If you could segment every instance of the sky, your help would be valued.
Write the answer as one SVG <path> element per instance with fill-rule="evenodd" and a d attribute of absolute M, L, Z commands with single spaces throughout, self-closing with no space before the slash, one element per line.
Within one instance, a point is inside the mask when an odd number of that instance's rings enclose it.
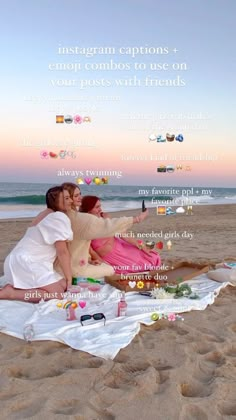
<path fill-rule="evenodd" d="M 10 0 L 1 6 L 0 28 L 1 34 L 1 128 L 0 181 L 19 182 L 39 182 L 74 181 L 79 177 L 91 176 L 98 171 L 110 172 L 109 184 L 134 185 L 156 185 L 236 187 L 236 146 L 233 122 L 236 71 L 234 50 L 235 28 L 234 18 L 236 10 L 235 0 L 198 0 L 168 0 L 164 2 L 151 0 L 99 0 L 70 0 L 49 1 Z M 56 124 L 56 115 L 89 117 L 91 122 Z M 166 133 L 183 135 L 184 141 L 163 142 L 149 141 L 149 135 L 166 137 Z M 159 165 L 174 165 L 174 173 L 157 173 Z M 64 159 L 58 154 L 62 149 L 68 153 Z M 70 54 L 62 54 L 62 48 L 67 48 Z M 115 175 L 118 171 L 123 175 L 119 178 Z M 55 70 L 61 66 L 68 70 Z M 177 170 L 177 165 L 182 165 L 182 170 Z"/>

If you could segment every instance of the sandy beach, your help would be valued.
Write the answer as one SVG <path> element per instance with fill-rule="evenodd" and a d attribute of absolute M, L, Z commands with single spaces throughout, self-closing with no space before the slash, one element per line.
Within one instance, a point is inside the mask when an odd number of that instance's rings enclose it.
<path fill-rule="evenodd" d="M 38 341 L 28 344 L 22 340 L 0 333 L 0 387 L 1 419 L 41 419 L 46 415 L 49 419 L 108 420 L 132 420 L 137 418 L 152 420 L 216 420 L 236 418 L 236 314 L 235 310 L 236 296 L 236 289 L 229 286 L 220 293 L 216 301 L 204 311 L 194 311 L 184 314 L 184 321 L 169 322 L 162 320 L 149 327 L 143 326 L 130 345 L 120 351 L 113 361 L 107 361 L 56 342 Z M 160 254 L 164 263 L 184 261 L 212 264 L 236 258 L 236 204 L 228 205 L 194 206 L 192 215 L 180 214 L 176 216 L 157 216 L 153 208 L 144 224 L 134 225 L 132 232 L 140 238 L 164 243 Z M 0 220 L 0 274 L 3 274 L 3 262 L 6 256 L 23 235 L 30 223 L 30 219 Z M 114 218 L 120 215 L 137 215 L 137 210 L 111 214 Z M 173 247 L 168 252 L 166 244 L 170 239 Z"/>

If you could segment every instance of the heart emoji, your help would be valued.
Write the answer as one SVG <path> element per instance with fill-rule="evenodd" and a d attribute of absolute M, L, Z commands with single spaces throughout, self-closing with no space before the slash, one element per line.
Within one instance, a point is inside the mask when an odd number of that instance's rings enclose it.
<path fill-rule="evenodd" d="M 163 242 L 159 241 L 161 242 L 156 243 L 156 247 L 159 249 L 163 249 Z"/>
<path fill-rule="evenodd" d="M 58 155 L 52 152 L 50 152 L 49 155 L 51 158 L 57 158 L 58 156 Z"/>
<path fill-rule="evenodd" d="M 84 178 L 85 183 L 88 185 L 90 185 L 92 181 L 92 179 L 88 177 Z"/>
<path fill-rule="evenodd" d="M 129 281 L 129 283 L 128 283 L 130 288 L 132 288 L 132 289 L 136 286 L 136 282 L 134 281 Z"/>
<path fill-rule="evenodd" d="M 80 301 L 79 304 L 80 308 L 83 308 L 81 309 L 85 308 L 86 304 L 86 302 L 84 301 Z"/>

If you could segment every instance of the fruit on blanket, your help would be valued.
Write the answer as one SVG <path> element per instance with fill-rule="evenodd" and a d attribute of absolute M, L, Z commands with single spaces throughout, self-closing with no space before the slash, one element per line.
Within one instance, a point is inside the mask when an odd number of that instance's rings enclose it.
<path fill-rule="evenodd" d="M 163 249 L 163 242 L 162 241 L 158 241 L 160 242 L 156 243 L 156 247 L 159 249 Z"/>

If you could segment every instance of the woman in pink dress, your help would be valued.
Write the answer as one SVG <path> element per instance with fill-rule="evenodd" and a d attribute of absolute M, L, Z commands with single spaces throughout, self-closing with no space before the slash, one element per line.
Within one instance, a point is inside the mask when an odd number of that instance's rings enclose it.
<path fill-rule="evenodd" d="M 97 239 L 91 241 L 91 249 L 92 258 L 97 259 L 112 265 L 116 273 L 128 273 L 158 270 L 161 264 L 161 260 L 159 255 L 157 252 L 149 250 L 138 241 L 136 239 L 117 236 L 112 237 Z M 80 212 L 92 214 L 98 217 L 107 217 L 102 211 L 100 199 L 95 196 L 84 196 L 81 203 Z"/>

